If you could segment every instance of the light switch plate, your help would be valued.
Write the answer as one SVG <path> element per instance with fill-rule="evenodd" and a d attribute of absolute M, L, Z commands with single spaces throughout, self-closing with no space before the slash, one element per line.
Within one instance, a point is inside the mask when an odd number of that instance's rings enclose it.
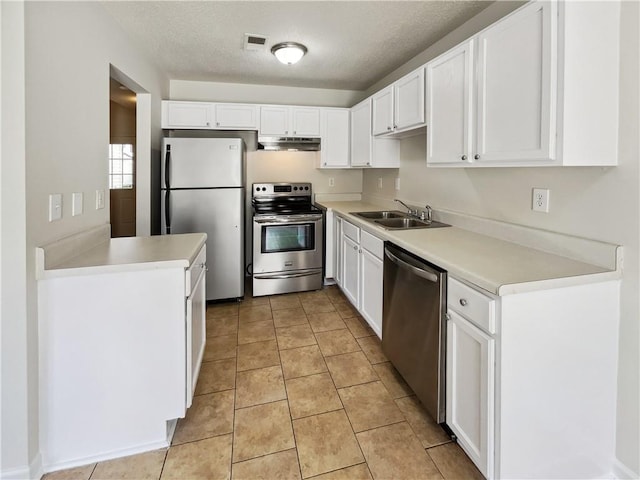
<path fill-rule="evenodd" d="M 83 193 L 79 192 L 76 192 L 72 193 L 72 216 L 77 216 L 82 214 L 83 212 Z"/>
<path fill-rule="evenodd" d="M 62 194 L 49 194 L 49 222 L 61 219 L 62 217 Z"/>
<path fill-rule="evenodd" d="M 103 190 L 96 190 L 95 193 L 95 206 L 96 210 L 105 208 L 105 191 Z"/>
<path fill-rule="evenodd" d="M 395 180 L 395 190 L 398 191 L 400 190 L 400 177 L 396 177 Z"/>

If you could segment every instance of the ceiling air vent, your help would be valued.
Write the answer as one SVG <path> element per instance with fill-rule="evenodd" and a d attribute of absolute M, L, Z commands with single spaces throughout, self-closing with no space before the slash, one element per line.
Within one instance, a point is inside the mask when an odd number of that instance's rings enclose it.
<path fill-rule="evenodd" d="M 244 50 L 264 50 L 266 46 L 267 37 L 262 35 L 254 34 L 244 34 Z"/>

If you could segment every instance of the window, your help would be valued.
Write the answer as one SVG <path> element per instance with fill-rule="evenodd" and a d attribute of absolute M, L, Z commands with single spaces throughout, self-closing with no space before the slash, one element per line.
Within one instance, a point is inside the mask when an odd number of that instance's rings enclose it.
<path fill-rule="evenodd" d="M 111 144 L 109 150 L 109 177 L 110 189 L 132 189 L 134 186 L 134 155 L 133 144 Z"/>

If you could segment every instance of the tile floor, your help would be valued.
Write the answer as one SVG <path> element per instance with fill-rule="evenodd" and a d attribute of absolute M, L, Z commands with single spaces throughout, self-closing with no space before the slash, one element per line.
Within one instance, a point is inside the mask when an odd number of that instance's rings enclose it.
<path fill-rule="evenodd" d="M 164 449 L 48 474 L 45 480 L 156 479 L 324 479 L 483 479 L 482 475 L 465 455 L 427 415 L 414 395 L 382 353 L 379 340 L 336 287 L 329 287 L 320 291 L 255 298 L 247 297 L 243 302 L 210 306 L 207 311 L 207 345 L 194 401 L 185 418 L 179 421 L 171 448 Z"/>

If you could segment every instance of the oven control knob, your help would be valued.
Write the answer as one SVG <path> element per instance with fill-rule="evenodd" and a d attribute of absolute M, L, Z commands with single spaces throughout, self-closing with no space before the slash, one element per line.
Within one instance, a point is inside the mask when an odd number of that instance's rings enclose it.
<path fill-rule="evenodd" d="M 262 187 L 262 191 L 266 191 L 266 187 Z"/>
<path fill-rule="evenodd" d="M 297 191 L 298 189 L 297 185 L 296 187 L 295 185 L 293 188 L 294 191 Z"/>
<path fill-rule="evenodd" d="M 306 185 L 305 190 L 309 190 L 309 187 L 307 186 Z"/>
<path fill-rule="evenodd" d="M 260 191 L 260 187 L 256 187 L 256 191 Z"/>

